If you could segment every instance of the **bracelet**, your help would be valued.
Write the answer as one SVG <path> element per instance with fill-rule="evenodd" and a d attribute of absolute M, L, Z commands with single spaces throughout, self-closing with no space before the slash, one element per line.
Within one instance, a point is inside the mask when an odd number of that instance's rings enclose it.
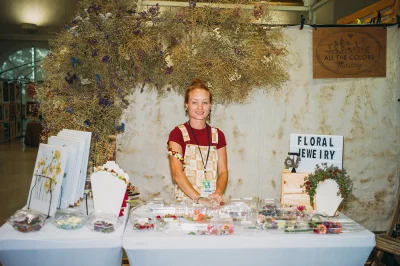
<path fill-rule="evenodd" d="M 175 151 L 170 148 L 168 151 L 168 154 L 175 157 L 176 158 L 182 163 L 182 167 L 185 168 L 185 165 L 183 156 L 179 153 Z"/>
<path fill-rule="evenodd" d="M 198 197 L 195 201 L 196 204 L 200 204 L 200 201 L 199 203 L 200 199 L 204 199 L 204 197 L 200 197 L 202 196 Z"/>

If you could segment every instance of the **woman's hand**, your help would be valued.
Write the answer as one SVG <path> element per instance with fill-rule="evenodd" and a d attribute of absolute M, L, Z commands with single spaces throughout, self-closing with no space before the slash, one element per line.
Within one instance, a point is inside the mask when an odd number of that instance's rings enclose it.
<path fill-rule="evenodd" d="M 198 203 L 204 205 L 206 207 L 211 207 L 211 202 L 209 198 L 200 197 L 198 200 Z"/>
<path fill-rule="evenodd" d="M 217 193 L 213 193 L 209 195 L 208 198 L 210 201 L 211 208 L 215 209 L 221 206 L 221 202 L 223 202 L 223 198 L 222 195 L 221 195 Z"/>

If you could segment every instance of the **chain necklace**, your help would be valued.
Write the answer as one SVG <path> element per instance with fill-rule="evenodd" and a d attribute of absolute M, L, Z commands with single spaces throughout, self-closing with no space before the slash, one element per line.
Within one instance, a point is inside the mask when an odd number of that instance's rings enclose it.
<path fill-rule="evenodd" d="M 202 162 L 203 162 L 204 172 L 206 172 L 207 165 L 209 157 L 210 149 L 210 135 L 208 127 L 209 127 L 207 123 L 206 122 L 206 127 L 208 142 L 208 148 L 206 160 L 204 163 L 204 161 L 202 153 L 197 139 L 193 129 L 190 124 L 190 121 L 188 121 L 189 126 L 193 135 L 197 146 L 201 156 Z"/>

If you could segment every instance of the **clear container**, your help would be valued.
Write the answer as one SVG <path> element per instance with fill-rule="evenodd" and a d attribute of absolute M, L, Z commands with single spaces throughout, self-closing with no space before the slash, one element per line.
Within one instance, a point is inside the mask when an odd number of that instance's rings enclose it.
<path fill-rule="evenodd" d="M 186 223 L 182 224 L 182 229 L 185 234 L 194 235 L 233 235 L 235 231 L 235 225 L 232 223 L 217 221 L 218 222 L 200 223 Z"/>
<path fill-rule="evenodd" d="M 198 222 L 206 222 L 213 218 L 213 216 L 209 214 L 213 211 L 210 211 L 206 208 L 203 206 L 193 206 L 186 208 L 185 214 L 183 218 L 189 221 Z"/>
<path fill-rule="evenodd" d="M 78 210 L 70 209 L 64 209 L 62 210 L 58 210 L 52 220 L 52 222 L 56 227 L 60 229 L 71 230 L 82 228 L 85 223 L 86 223 L 88 219 L 87 215 L 83 212 Z"/>
<path fill-rule="evenodd" d="M 116 230 L 121 224 L 121 220 L 118 220 L 118 216 L 112 214 L 102 213 L 92 213 L 94 214 L 90 215 L 89 219 L 86 225 L 92 230 L 95 231 L 103 233 L 110 233 Z"/>
<path fill-rule="evenodd" d="M 234 201 L 227 204 L 221 207 L 219 211 L 219 218 L 225 220 L 229 220 L 230 218 L 233 222 L 250 221 L 252 216 L 252 211 L 250 207 L 242 201 L 238 201 L 238 202 Z"/>
<path fill-rule="evenodd" d="M 34 232 L 38 231 L 43 227 L 45 219 L 45 215 L 39 212 L 29 209 L 27 210 L 19 210 L 14 213 L 7 221 L 14 229 L 20 232 L 26 233 L 29 232 Z"/>
<path fill-rule="evenodd" d="M 296 220 L 297 218 L 297 209 L 293 207 L 291 208 L 278 208 L 276 209 L 277 215 L 278 218 L 282 220 Z"/>
<path fill-rule="evenodd" d="M 260 206 L 259 213 L 260 214 L 267 217 L 274 217 L 278 216 L 277 211 L 278 206 L 277 205 L 275 201 L 275 199 L 265 199 L 261 202 Z"/>
<path fill-rule="evenodd" d="M 134 230 L 151 230 L 156 228 L 154 227 L 156 227 L 153 219 L 151 218 L 132 217 L 130 219 Z"/>
<path fill-rule="evenodd" d="M 342 224 L 339 222 L 326 221 L 324 222 L 313 222 L 311 221 L 309 226 L 313 228 L 313 232 L 317 234 L 340 234 L 342 231 Z"/>
<path fill-rule="evenodd" d="M 155 198 L 150 200 L 149 200 L 147 204 L 148 207 L 151 208 L 155 208 L 164 207 L 165 203 L 163 198 Z"/>

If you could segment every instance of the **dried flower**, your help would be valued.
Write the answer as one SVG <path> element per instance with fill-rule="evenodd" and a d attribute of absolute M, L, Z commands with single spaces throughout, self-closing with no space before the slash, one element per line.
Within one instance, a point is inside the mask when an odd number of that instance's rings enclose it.
<path fill-rule="evenodd" d="M 88 126 L 89 127 L 90 127 L 92 123 L 91 124 L 90 119 L 89 121 L 88 119 L 84 121 L 84 124 Z"/>
<path fill-rule="evenodd" d="M 110 58 L 110 57 L 106 55 L 107 56 L 103 56 L 102 61 L 104 63 L 105 63 L 109 62 Z"/>
<path fill-rule="evenodd" d="M 116 127 L 117 134 L 118 133 L 123 133 L 125 130 L 125 125 L 126 124 L 122 123 L 120 125 Z"/>
<path fill-rule="evenodd" d="M 70 114 L 74 113 L 73 112 L 73 108 L 71 107 L 67 107 L 69 108 L 66 108 L 65 112 L 66 112 Z"/>

